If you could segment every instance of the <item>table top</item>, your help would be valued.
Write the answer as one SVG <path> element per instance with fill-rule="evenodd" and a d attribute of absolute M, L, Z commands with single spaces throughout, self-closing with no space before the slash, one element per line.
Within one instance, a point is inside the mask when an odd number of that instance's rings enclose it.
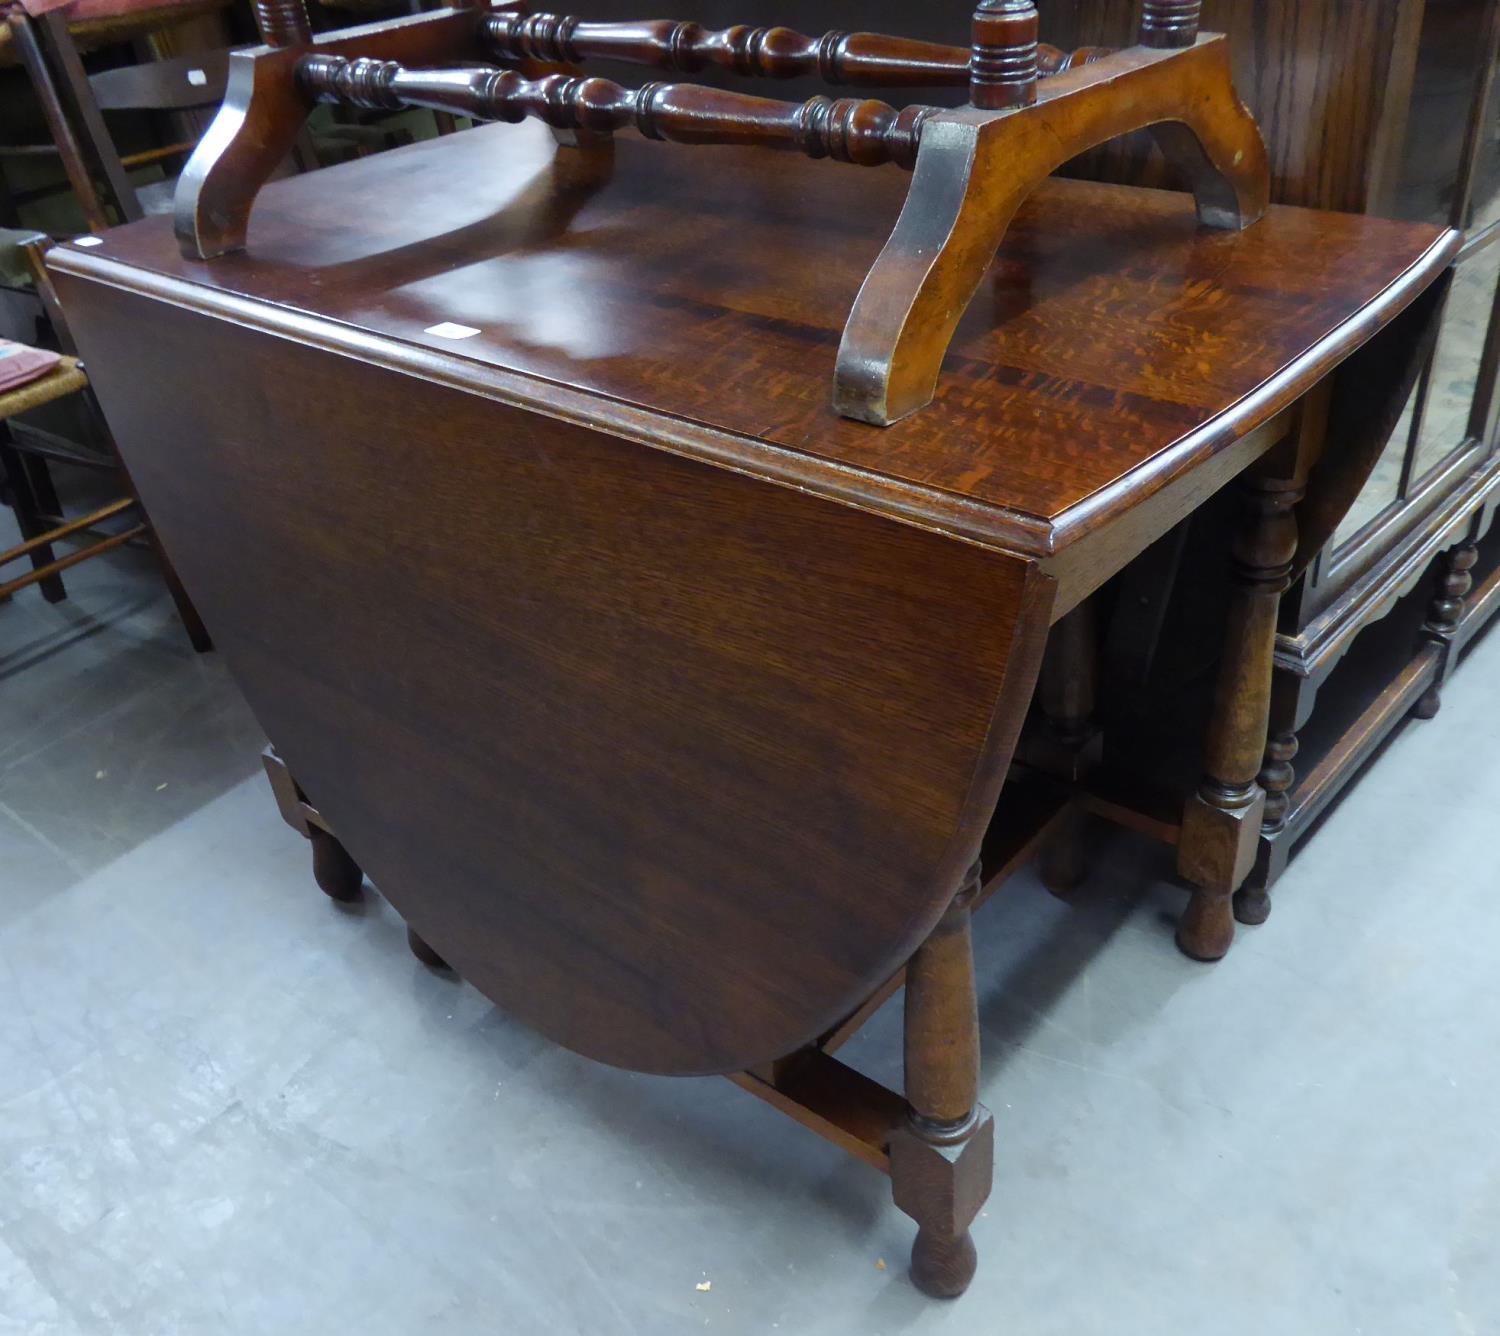
<path fill-rule="evenodd" d="M 482 127 L 273 184 L 259 196 L 245 253 L 205 262 L 181 258 L 166 218 L 116 228 L 92 248 L 58 247 L 53 265 L 548 412 L 988 538 L 1020 552 L 1055 553 L 1269 420 L 1405 307 L 1450 262 L 1458 237 L 1435 227 L 1277 207 L 1244 234 L 1199 229 L 1189 196 L 1058 179 L 1043 184 L 1019 215 L 954 341 L 933 405 L 884 430 L 839 418 L 829 403 L 838 338 L 860 284 L 895 222 L 911 178 L 897 169 L 865 169 L 754 150 L 670 146 L 619 135 L 612 166 L 556 145 L 540 125 Z M 479 331 L 457 341 L 431 330 L 455 324 Z"/>

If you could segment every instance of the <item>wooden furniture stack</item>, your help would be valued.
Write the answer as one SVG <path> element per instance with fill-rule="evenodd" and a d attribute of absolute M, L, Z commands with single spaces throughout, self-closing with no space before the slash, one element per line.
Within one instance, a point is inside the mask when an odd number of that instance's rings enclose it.
<path fill-rule="evenodd" d="M 140 489 L 278 753 L 267 762 L 284 815 L 313 842 L 321 885 L 346 898 L 368 873 L 404 916 L 424 960 L 449 963 L 500 1005 L 578 1053 L 643 1072 L 726 1075 L 891 1176 L 894 1202 L 918 1222 L 912 1276 L 929 1294 L 960 1294 L 976 1267 L 971 1227 L 990 1188 L 994 1122 L 980 1102 L 971 913 L 1065 816 L 1072 729 L 1057 729 L 1053 773 L 1005 784 L 1045 666 L 1060 724 L 1083 708 L 1075 629 L 1097 591 L 1215 495 L 1235 500 L 1236 582 L 1223 598 L 1222 688 L 1179 828 L 1181 868 L 1196 883 L 1179 940 L 1203 959 L 1228 949 L 1232 896 L 1254 861 L 1278 598 L 1336 526 L 1377 457 L 1380 440 L 1321 429 L 1341 381 L 1414 356 L 1459 239 L 1445 228 L 1265 206 L 1268 172 L 1259 134 L 1232 91 L 1225 40 L 1198 32 L 1195 2 L 1145 0 L 1138 43 L 1091 60 L 1037 53 L 1037 11 L 1027 0 L 984 0 L 962 53 L 862 34 L 718 33 L 671 21 L 608 31 L 508 5 L 464 7 L 314 38 L 298 0 L 257 0 L 266 47 L 232 56 L 229 102 L 185 174 L 174 229 L 150 219 L 55 255 L 57 277 Z M 260 188 L 317 99 L 371 106 L 416 105 L 506 122 Z M 602 53 L 684 73 L 713 62 L 752 76 L 815 68 L 825 79 L 969 88 L 962 109 L 819 97 L 802 104 L 658 81 L 633 90 L 574 68 Z M 1196 203 L 1171 193 L 1046 178 L 1073 154 L 1144 124 L 1194 184 Z M 905 1086 L 893 1092 L 839 1062 L 836 1049 L 904 983 Z"/>
<path fill-rule="evenodd" d="M 212 30 L 226 0 L 76 0 L 66 4 L 6 2 L 0 9 L 0 62 L 11 56 L 24 70 L 52 143 L 0 146 L 0 159 L 56 154 L 88 230 L 95 231 L 142 216 L 161 197 L 170 202 L 170 185 L 138 188 L 129 174 L 139 168 L 159 165 L 168 170 L 191 152 L 199 131 L 223 97 L 226 50 L 198 40 L 197 24 Z M 175 119 L 172 141 L 123 154 L 117 146 L 105 112 L 170 112 Z M 83 51 L 99 45 L 132 42 L 165 48 L 185 42 L 189 51 L 89 73 L 83 63 Z"/>
<path fill-rule="evenodd" d="M 0 553 L 0 584 L 0 602 L 34 584 L 47 601 L 56 603 L 66 598 L 64 571 L 137 540 L 152 546 L 160 563 L 163 578 L 194 649 L 204 653 L 213 645 L 170 563 L 161 550 L 103 422 L 83 364 L 69 350 L 50 374 L 0 394 L 0 498 L 11 507 L 23 541 Z M 53 485 L 50 465 L 60 462 L 117 475 L 121 494 L 84 515 L 66 516 Z M 71 395 L 79 397 L 101 447 L 93 451 L 58 438 L 19 419 Z M 37 234 L 19 243 L 53 336 L 64 348 L 72 350 L 71 335 L 43 261 L 50 240 Z M 17 574 L 14 566 L 25 560 L 31 570 Z"/>

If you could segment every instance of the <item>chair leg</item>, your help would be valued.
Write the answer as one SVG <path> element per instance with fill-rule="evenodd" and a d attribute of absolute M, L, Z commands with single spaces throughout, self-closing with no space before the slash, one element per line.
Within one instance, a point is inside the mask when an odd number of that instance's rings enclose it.
<path fill-rule="evenodd" d="M 8 425 L 0 422 L 0 483 L 13 510 L 23 539 L 31 540 L 46 532 L 51 526 L 43 519 L 44 504 L 36 489 L 36 477 L 14 444 Z M 38 586 L 47 602 L 57 603 L 67 597 L 61 574 L 55 574 L 38 581 Z M 56 560 L 51 544 L 43 544 L 32 550 L 30 558 L 33 569 L 38 569 Z M 54 504 L 56 499 L 51 487 L 50 477 L 44 474 L 46 491 Z"/>
<path fill-rule="evenodd" d="M 143 212 L 130 179 L 105 123 L 78 50 L 62 13 L 54 10 L 36 19 L 37 36 L 47 62 L 56 75 L 59 95 L 67 106 L 99 171 L 121 221 L 127 222 L 141 219 Z"/>
<path fill-rule="evenodd" d="M 200 654 L 212 651 L 214 644 L 208 631 L 159 541 L 154 528 L 148 528 L 149 540 L 159 562 L 164 583 L 173 602 L 193 649 Z"/>

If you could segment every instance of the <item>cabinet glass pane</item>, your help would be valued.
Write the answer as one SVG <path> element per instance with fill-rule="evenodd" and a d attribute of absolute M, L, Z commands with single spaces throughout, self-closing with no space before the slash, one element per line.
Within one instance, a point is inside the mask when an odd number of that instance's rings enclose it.
<path fill-rule="evenodd" d="M 1457 270 L 1443 316 L 1420 426 L 1413 477 L 1419 479 L 1466 440 L 1479 375 L 1481 358 L 1500 273 L 1500 241 L 1496 241 L 1463 263 Z"/>
<path fill-rule="evenodd" d="M 1410 439 L 1418 391 L 1414 388 L 1408 399 L 1403 413 L 1369 479 L 1335 534 L 1334 545 L 1340 547 L 1398 499 L 1404 458 Z"/>
<path fill-rule="evenodd" d="M 1427 0 L 1416 62 L 1406 134 L 1393 204 L 1398 217 L 1444 222 L 1451 217 L 1460 176 L 1466 128 L 1471 113 L 1477 77 L 1485 58 L 1486 13 L 1490 0 Z"/>
<path fill-rule="evenodd" d="M 1500 219 L 1500 77 L 1492 82 L 1488 100 L 1477 134 L 1476 160 L 1473 183 L 1469 227 L 1471 231 L 1477 232 Z"/>

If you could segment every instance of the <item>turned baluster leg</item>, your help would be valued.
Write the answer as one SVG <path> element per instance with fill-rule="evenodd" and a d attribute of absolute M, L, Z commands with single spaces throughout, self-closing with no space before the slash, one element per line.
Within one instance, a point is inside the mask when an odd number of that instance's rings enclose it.
<path fill-rule="evenodd" d="M 1434 718 L 1441 708 L 1442 687 L 1451 668 L 1452 645 L 1463 618 L 1466 599 L 1473 586 L 1472 570 L 1478 559 L 1478 552 L 1473 543 L 1465 543 L 1445 553 L 1441 559 L 1441 572 L 1438 592 L 1431 604 L 1423 628 L 1423 637 L 1440 645 L 1443 652 L 1437 678 L 1413 708 L 1414 716 L 1423 720 Z"/>
<path fill-rule="evenodd" d="M 1201 960 L 1217 960 L 1227 952 L 1235 934 L 1231 897 L 1243 885 L 1253 865 L 1266 799 L 1258 780 L 1268 730 L 1275 636 L 1280 597 L 1288 586 L 1298 540 L 1294 509 L 1304 490 L 1300 483 L 1257 474 L 1246 483 L 1244 516 L 1233 547 L 1234 572 L 1224 650 L 1206 744 L 1204 774 L 1197 791 L 1186 803 L 1180 837 L 1177 871 L 1197 888 L 1178 927 L 1177 942 L 1186 955 Z"/>
<path fill-rule="evenodd" d="M 979 109 L 996 110 L 1032 105 L 1037 98 L 1039 21 L 1037 8 L 1031 0 L 982 0 L 974 14 L 970 70 L 971 104 Z"/>
<path fill-rule="evenodd" d="M 936 929 L 908 964 L 905 1003 L 905 1085 L 908 1110 L 905 1124 L 893 1135 L 890 1150 L 894 1202 L 919 1225 L 910 1263 L 913 1282 L 933 1297 L 956 1297 L 970 1285 L 978 1260 L 969 1229 L 990 1191 L 993 1168 L 993 1119 L 978 1101 L 979 1033 L 970 924 L 971 907 L 980 885 L 980 869 L 976 863 Z"/>
<path fill-rule="evenodd" d="M 1035 755 L 1040 768 L 1070 785 L 1077 785 L 1096 762 L 1098 736 L 1093 717 L 1097 690 L 1097 632 L 1092 600 L 1086 600 L 1061 619 L 1050 632 L 1039 679 L 1038 696 L 1044 729 Z M 1075 891 L 1087 873 L 1083 836 L 1085 815 L 1076 802 L 1070 804 L 1038 852 L 1038 869 L 1042 882 L 1051 893 L 1063 898 Z"/>
<path fill-rule="evenodd" d="M 1141 30 L 1141 45 L 1158 49 L 1170 49 L 1192 47 L 1197 39 L 1201 17 L 1201 0 L 1144 0 Z"/>

